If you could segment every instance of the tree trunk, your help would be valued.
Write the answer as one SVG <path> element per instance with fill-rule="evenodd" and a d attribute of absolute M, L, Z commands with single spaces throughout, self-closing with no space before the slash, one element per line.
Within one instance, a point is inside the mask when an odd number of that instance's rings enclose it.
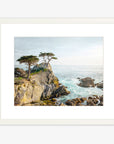
<path fill-rule="evenodd" d="M 48 59 L 48 65 L 46 66 L 49 66 L 49 64 L 51 60 L 51 59 L 52 58 Z"/>
<path fill-rule="evenodd" d="M 30 63 L 28 66 L 28 80 L 30 80 Z"/>
<path fill-rule="evenodd" d="M 48 60 L 47 67 L 49 66 L 49 62 Z"/>
<path fill-rule="evenodd" d="M 43 60 L 46 65 L 46 60 L 44 56 L 43 59 Z"/>

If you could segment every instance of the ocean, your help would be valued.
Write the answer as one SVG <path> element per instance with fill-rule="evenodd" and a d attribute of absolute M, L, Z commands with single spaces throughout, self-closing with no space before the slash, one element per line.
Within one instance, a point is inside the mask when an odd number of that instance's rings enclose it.
<path fill-rule="evenodd" d="M 60 83 L 67 87 L 67 88 L 70 92 L 70 94 L 66 96 L 62 96 L 58 98 L 57 99 L 57 100 L 63 102 L 64 104 L 66 100 L 81 97 L 86 97 L 94 95 L 98 95 L 99 96 L 103 95 L 103 90 L 100 89 L 96 87 L 92 87 L 86 88 L 78 86 L 79 82 L 79 78 L 91 77 L 91 78 L 95 79 L 95 83 L 97 83 L 103 81 L 103 66 L 95 65 L 97 66 L 87 66 L 67 65 L 52 65 L 52 69 L 55 75 L 59 80 Z M 27 66 L 23 65 L 15 65 L 15 67 L 24 68 L 22 69 L 27 69 Z"/>
<path fill-rule="evenodd" d="M 94 87 L 86 88 L 78 86 L 79 82 L 79 80 L 78 78 L 92 77 L 91 78 L 95 79 L 95 83 L 97 83 L 103 81 L 103 66 L 75 66 L 77 65 L 70 66 L 72 65 L 68 66 L 64 66 L 60 65 L 62 66 L 53 66 L 52 68 L 54 73 L 58 78 L 60 82 L 61 83 L 66 86 L 67 86 L 69 91 L 70 91 L 70 94 L 66 96 L 63 96 L 59 98 L 58 97 L 58 101 L 60 101 L 64 103 L 66 100 L 80 97 L 86 97 L 94 95 L 98 95 L 99 96 L 103 95 L 103 90 L 100 89 L 96 87 L 92 88 Z"/>

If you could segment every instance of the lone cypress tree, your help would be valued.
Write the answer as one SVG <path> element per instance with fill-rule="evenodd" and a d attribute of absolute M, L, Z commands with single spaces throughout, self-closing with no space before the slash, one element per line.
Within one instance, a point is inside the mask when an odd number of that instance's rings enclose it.
<path fill-rule="evenodd" d="M 45 53 L 40 52 L 39 57 L 42 57 L 45 64 L 47 63 L 47 66 L 53 58 L 54 59 L 56 60 L 58 58 L 56 57 L 55 56 L 53 53 L 47 53 L 43 52 Z"/>
<path fill-rule="evenodd" d="M 44 62 L 45 63 L 46 63 L 46 59 L 47 53 L 44 53 L 40 52 L 39 57 L 42 57 Z"/>
<path fill-rule="evenodd" d="M 47 63 L 49 64 L 52 59 L 56 60 L 58 58 L 54 56 L 56 55 L 52 53 L 47 53 L 47 57 L 48 61 Z"/>
<path fill-rule="evenodd" d="M 24 56 L 20 57 L 17 61 L 19 61 L 21 63 L 19 64 L 24 63 L 28 65 L 28 79 L 29 81 L 30 73 L 30 68 L 31 66 L 36 64 L 39 60 L 40 59 L 36 57 L 38 56 L 34 56 L 30 55 L 31 56 Z"/>

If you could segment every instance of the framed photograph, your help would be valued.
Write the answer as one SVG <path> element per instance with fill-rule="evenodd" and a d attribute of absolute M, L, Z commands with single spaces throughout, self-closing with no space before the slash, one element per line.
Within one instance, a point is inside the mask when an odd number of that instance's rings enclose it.
<path fill-rule="evenodd" d="M 60 18 L 46 19 L 41 18 L 39 19 L 0 19 L 0 34 L 1 60 L 0 69 L 1 83 L 0 87 L 1 91 L 0 98 L 0 125 L 9 124 L 20 124 L 27 125 L 25 124 L 38 125 L 82 125 L 110 125 L 114 124 L 114 117 L 113 112 L 114 108 L 113 83 L 113 75 L 114 71 L 113 67 L 114 55 L 113 57 L 114 41 L 114 19 L 94 19 L 69 18 L 58 19 Z"/>

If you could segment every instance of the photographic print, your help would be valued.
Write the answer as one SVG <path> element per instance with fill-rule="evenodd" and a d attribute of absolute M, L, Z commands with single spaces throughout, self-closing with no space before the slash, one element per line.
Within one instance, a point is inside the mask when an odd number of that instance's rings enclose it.
<path fill-rule="evenodd" d="M 103 106 L 103 37 L 15 37 L 14 40 L 14 105 L 17 106 Z"/>

